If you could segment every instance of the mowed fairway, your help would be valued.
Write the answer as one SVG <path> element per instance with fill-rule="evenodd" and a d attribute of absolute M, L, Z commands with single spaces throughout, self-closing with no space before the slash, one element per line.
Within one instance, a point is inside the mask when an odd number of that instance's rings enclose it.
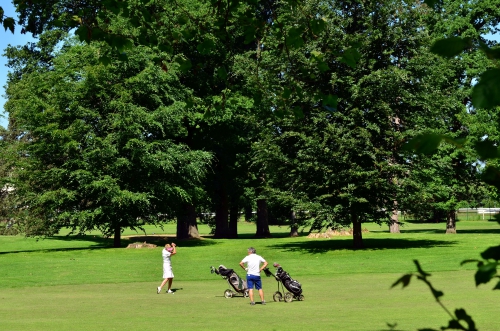
<path fill-rule="evenodd" d="M 448 316 L 436 303 L 423 283 L 413 281 L 407 289 L 389 288 L 402 274 L 415 270 L 412 259 L 418 259 L 437 289 L 444 291 L 443 303 L 450 309 L 464 308 L 473 318 L 480 331 L 500 330 L 499 308 L 500 294 L 492 289 L 494 284 L 474 287 L 474 264 L 459 266 L 462 260 L 478 257 L 486 247 L 499 244 L 500 226 L 494 222 L 482 221 L 458 222 L 457 235 L 444 235 L 444 224 L 405 224 L 401 234 L 388 234 L 387 228 L 372 224 L 365 225 L 370 232 L 364 234 L 365 251 L 351 251 L 351 237 L 330 239 L 286 238 L 286 227 L 272 227 L 273 239 L 252 239 L 253 224 L 240 223 L 241 240 L 216 240 L 208 238 L 198 241 L 178 242 L 178 254 L 172 258 L 175 276 L 174 284 L 175 294 L 156 294 L 156 288 L 161 281 L 161 246 L 154 249 L 109 249 L 110 240 L 103 240 L 97 234 L 78 238 L 62 236 L 38 241 L 21 237 L 0 237 L 0 330 L 104 330 L 209 330 L 232 329 L 259 330 L 390 330 L 386 323 L 397 324 L 397 330 L 415 330 L 426 327 L 437 329 L 447 324 Z M 225 299 L 222 292 L 230 286 L 221 277 L 210 273 L 210 265 L 234 268 L 241 277 L 244 271 L 236 267 L 250 245 L 270 262 L 277 262 L 302 284 L 305 301 L 273 302 L 272 295 L 277 289 L 277 283 L 272 277 L 262 279 L 268 305 L 249 306 L 248 299 L 240 297 Z M 175 225 L 168 225 L 164 230 L 147 228 L 148 234 L 165 233 L 173 236 Z M 163 244 L 154 237 L 148 237 L 146 241 Z M 201 226 L 200 231 L 206 235 L 209 229 Z"/>

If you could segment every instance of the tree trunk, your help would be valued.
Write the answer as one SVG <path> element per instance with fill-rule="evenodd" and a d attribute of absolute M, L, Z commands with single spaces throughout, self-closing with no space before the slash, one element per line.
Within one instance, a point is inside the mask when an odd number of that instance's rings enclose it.
<path fill-rule="evenodd" d="M 290 217 L 291 224 L 290 237 L 297 237 L 299 236 L 298 231 L 298 227 L 296 223 L 296 213 L 292 209 Z"/>
<path fill-rule="evenodd" d="M 253 215 L 252 212 L 252 206 L 245 206 L 244 210 L 245 216 L 245 221 L 250 221 Z"/>
<path fill-rule="evenodd" d="M 268 221 L 267 203 L 266 199 L 258 199 L 257 202 L 257 218 L 256 227 L 257 227 L 255 236 L 260 238 L 271 237 Z"/>
<path fill-rule="evenodd" d="M 215 229 L 214 238 L 228 238 L 229 236 L 228 216 L 229 216 L 228 210 L 229 206 L 228 199 L 226 191 L 222 188 L 219 193 L 217 204 L 215 210 L 216 215 L 215 216 Z"/>
<path fill-rule="evenodd" d="M 116 248 L 120 248 L 121 246 L 121 229 L 120 225 L 116 224 L 114 230 L 114 238 L 113 247 Z"/>
<path fill-rule="evenodd" d="M 232 238 L 238 238 L 238 233 L 237 226 L 239 214 L 239 209 L 237 205 L 233 204 L 230 209 L 229 222 L 229 237 Z"/>
<path fill-rule="evenodd" d="M 177 239 L 199 239 L 200 235 L 198 231 L 197 224 L 195 206 L 191 203 L 186 203 L 182 204 L 181 208 L 178 213 L 177 218 L 177 236 L 176 234 Z"/>
<path fill-rule="evenodd" d="M 390 233 L 400 233 L 399 219 L 398 216 L 398 207 L 396 199 L 393 203 L 393 209 L 391 217 L 390 226 L 389 224 Z"/>
<path fill-rule="evenodd" d="M 356 249 L 363 249 L 364 247 L 362 237 L 362 224 L 358 217 L 355 213 L 351 213 L 351 218 L 353 225 L 353 248 Z"/>
<path fill-rule="evenodd" d="M 456 232 L 456 214 L 454 210 L 450 210 L 452 211 L 448 211 L 447 217 L 446 228 L 446 234 L 451 233 L 455 234 Z"/>

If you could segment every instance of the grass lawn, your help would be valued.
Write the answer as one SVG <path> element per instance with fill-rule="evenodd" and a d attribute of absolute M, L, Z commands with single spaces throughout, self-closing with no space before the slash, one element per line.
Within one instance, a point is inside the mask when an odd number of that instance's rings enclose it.
<path fill-rule="evenodd" d="M 447 324 L 448 316 L 434 301 L 428 289 L 416 280 L 406 289 L 390 289 L 391 284 L 403 274 L 415 270 L 412 260 L 418 259 L 425 271 L 432 273 L 431 280 L 437 289 L 444 291 L 443 303 L 450 309 L 465 308 L 481 331 L 500 331 L 498 312 L 499 293 L 492 290 L 494 284 L 474 287 L 474 264 L 460 266 L 461 260 L 475 258 L 488 246 L 498 245 L 500 228 L 496 222 L 480 221 L 459 221 L 456 235 L 444 235 L 444 223 L 405 223 L 400 234 L 389 234 L 386 227 L 373 224 L 364 225 L 370 232 L 363 235 L 366 250 L 351 251 L 352 239 L 346 236 L 329 239 L 287 238 L 287 227 L 271 227 L 273 239 L 253 239 L 254 225 L 239 223 L 240 240 L 215 240 L 208 237 L 202 240 L 178 242 L 178 254 L 172 258 L 175 277 L 174 284 L 175 294 L 156 294 L 156 288 L 161 281 L 161 246 L 154 249 L 110 249 L 111 240 L 102 238 L 96 233 L 81 237 L 60 236 L 38 241 L 32 238 L 0 236 L 0 331 L 34 330 L 104 330 L 219 330 L 223 328 L 257 330 L 389 330 L 386 323 L 397 324 L 396 330 L 415 330 L 426 327 L 436 329 Z M 227 265 L 243 277 L 244 273 L 236 267 L 250 245 L 270 262 L 277 262 L 302 284 L 305 301 L 273 302 L 272 295 L 277 289 L 277 282 L 272 278 L 263 278 L 267 305 L 250 306 L 247 299 L 240 297 L 225 299 L 222 292 L 230 286 L 221 277 L 210 273 L 210 266 Z M 166 243 L 158 234 L 175 235 L 175 224 L 167 224 L 164 229 L 146 228 L 146 242 Z M 209 228 L 200 225 L 200 232 L 208 236 Z M 125 236 L 143 235 L 128 231 Z M 139 241 L 145 238 L 131 238 L 130 242 Z"/>

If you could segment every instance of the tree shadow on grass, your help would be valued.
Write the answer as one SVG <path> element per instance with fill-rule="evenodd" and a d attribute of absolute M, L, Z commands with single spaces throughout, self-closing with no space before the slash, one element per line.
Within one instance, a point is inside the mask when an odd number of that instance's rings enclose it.
<path fill-rule="evenodd" d="M 5 254 L 35 252 L 46 252 L 69 251 L 87 250 L 108 249 L 113 248 L 113 238 L 107 238 L 97 235 L 70 235 L 66 236 L 53 236 L 39 239 L 36 241 L 42 241 L 46 240 L 66 242 L 89 242 L 88 246 L 78 247 L 58 247 L 50 248 L 42 247 L 38 249 L 15 250 L 9 251 L 0 251 L 0 255 Z M 200 239 L 176 240 L 174 235 L 170 236 L 166 235 L 150 236 L 138 235 L 126 236 L 121 239 L 121 248 L 126 248 L 130 244 L 138 242 L 152 244 L 162 247 L 167 243 L 175 242 L 176 243 L 180 243 L 184 247 L 191 247 L 215 245 L 216 242 Z M 149 248 L 140 248 L 144 250 Z"/>
<path fill-rule="evenodd" d="M 0 255 L 5 254 L 17 253 L 38 252 L 46 252 L 65 251 L 88 250 L 102 249 L 113 248 L 113 238 L 104 238 L 100 236 L 86 235 L 69 235 L 67 236 L 52 236 L 46 237 L 36 238 L 36 241 L 41 243 L 42 247 L 44 240 L 50 241 L 73 242 L 89 242 L 88 246 L 78 247 L 43 247 L 30 249 L 18 250 L 4 251 L 0 251 Z M 65 246 L 63 243 L 61 246 Z"/>
<path fill-rule="evenodd" d="M 67 251 L 92 250 L 98 250 L 112 248 L 114 247 L 91 246 L 87 246 L 89 247 L 77 247 L 55 248 L 44 248 L 36 249 L 20 250 L 4 251 L 0 252 L 0 255 L 13 254 L 20 253 L 24 253 L 45 252 L 62 252 Z"/>
<path fill-rule="evenodd" d="M 459 227 L 457 227 L 457 234 L 500 234 L 500 229 L 462 229 Z M 409 230 L 401 229 L 401 233 L 425 233 L 442 234 L 446 234 L 446 229 L 442 228 L 444 229 L 419 229 Z M 378 232 L 376 231 L 370 231 L 373 232 Z"/>
<path fill-rule="evenodd" d="M 264 239 L 283 238 L 289 238 L 289 232 L 274 232 L 268 237 L 258 237 L 254 234 L 252 233 L 238 234 L 238 238 L 235 239 L 242 239 L 246 240 L 249 239 L 253 240 Z M 299 235 L 299 237 L 305 237 L 309 234 L 305 233 Z"/>
<path fill-rule="evenodd" d="M 319 239 L 315 240 L 297 242 L 293 242 L 271 245 L 270 247 L 292 252 L 301 252 L 301 251 L 314 254 L 320 254 L 335 250 L 354 250 L 352 240 Z M 395 249 L 426 248 L 453 246 L 458 242 L 454 241 L 428 240 L 418 240 L 391 238 L 378 239 L 374 238 L 367 238 L 362 240 L 365 246 L 364 251 L 376 250 Z"/>
<path fill-rule="evenodd" d="M 125 247 L 129 244 L 137 242 L 145 242 L 156 245 L 159 247 L 163 247 L 167 243 L 171 243 L 173 242 L 184 247 L 192 247 L 209 246 L 217 244 L 217 243 L 211 240 L 206 240 L 210 236 L 202 236 L 201 239 L 186 239 L 178 240 L 175 235 L 153 235 L 155 236 L 147 235 L 135 235 L 122 238 L 122 248 L 125 242 Z"/>

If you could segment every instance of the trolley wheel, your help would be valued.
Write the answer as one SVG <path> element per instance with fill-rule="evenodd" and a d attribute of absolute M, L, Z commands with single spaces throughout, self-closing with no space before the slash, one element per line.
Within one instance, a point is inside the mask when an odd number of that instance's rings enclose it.
<path fill-rule="evenodd" d="M 284 301 L 287 302 L 292 302 L 292 301 L 294 297 L 294 295 L 290 292 L 286 292 L 288 293 L 285 293 L 284 297 Z"/>
<path fill-rule="evenodd" d="M 283 299 L 282 293 L 278 291 L 276 292 L 275 292 L 273 296 L 273 300 L 276 302 L 282 301 Z"/>
<path fill-rule="evenodd" d="M 245 297 L 249 297 L 249 291 L 247 290 L 245 290 L 243 294 L 244 296 Z"/>
<path fill-rule="evenodd" d="M 304 301 L 304 296 L 302 295 L 301 294 L 298 298 L 299 301 Z"/>
<path fill-rule="evenodd" d="M 227 289 L 226 291 L 225 289 L 224 296 L 226 298 L 232 298 L 233 296 L 233 294 L 231 290 Z"/>

